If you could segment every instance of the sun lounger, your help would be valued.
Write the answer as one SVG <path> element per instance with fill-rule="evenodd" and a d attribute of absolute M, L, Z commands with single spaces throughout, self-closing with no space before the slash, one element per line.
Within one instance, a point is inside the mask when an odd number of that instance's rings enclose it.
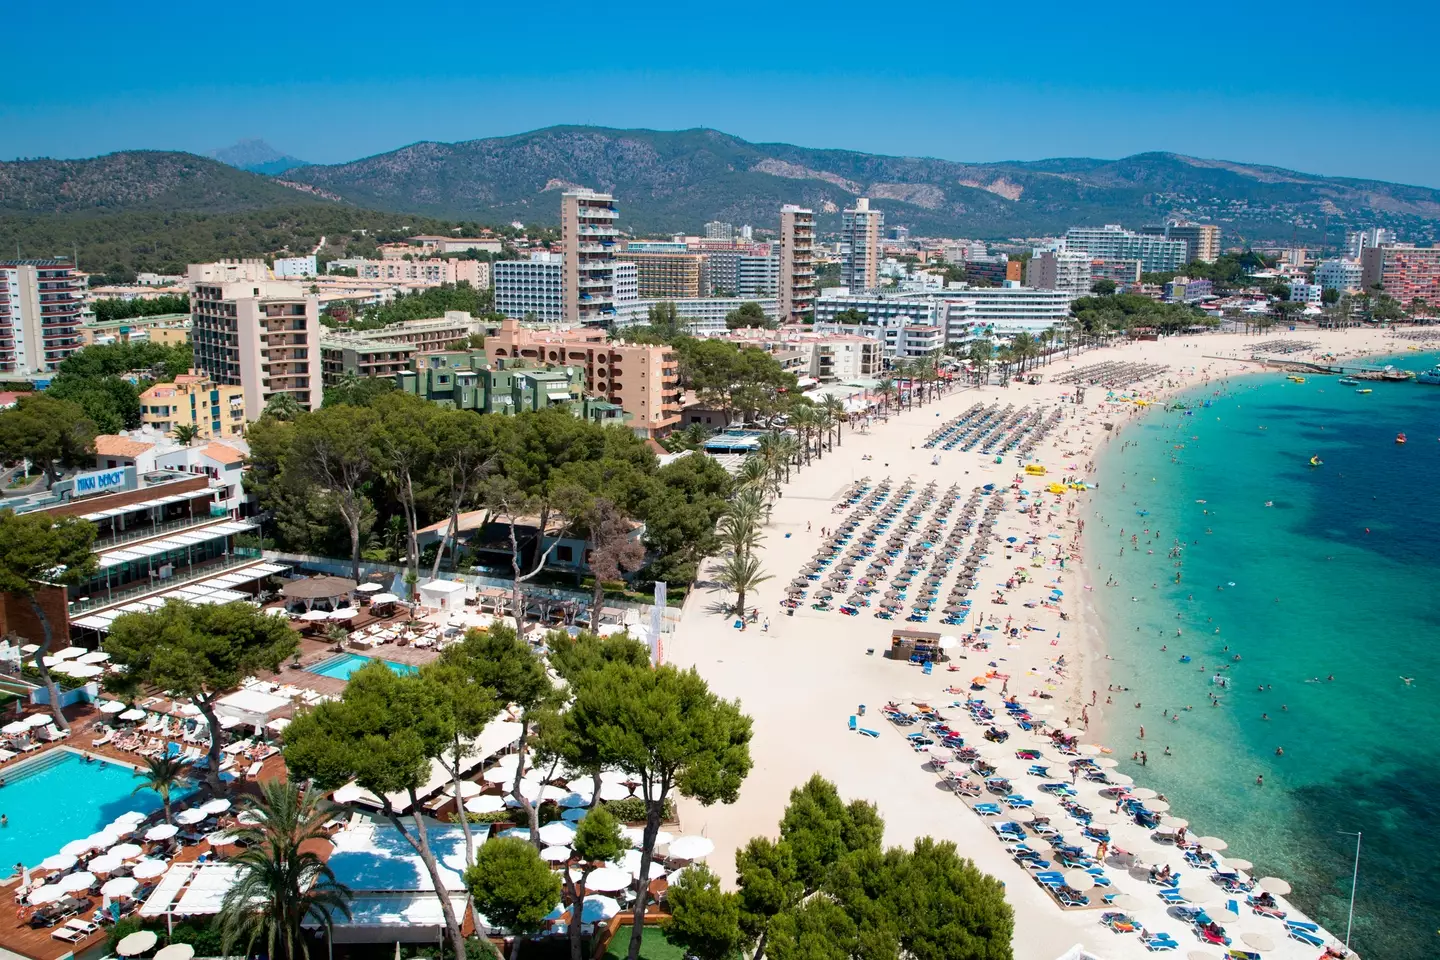
<path fill-rule="evenodd" d="M 263 766 L 263 761 L 255 761 L 246 769 L 245 776 L 245 780 L 257 780 Z"/>
<path fill-rule="evenodd" d="M 60 927 L 52 932 L 52 938 L 73 944 L 78 943 L 86 938 L 89 935 L 76 929 L 70 927 L 67 925 Z"/>
<path fill-rule="evenodd" d="M 867 737 L 878 738 L 879 732 L 875 730 L 866 728 L 860 728 L 859 732 Z"/>
<path fill-rule="evenodd" d="M 848 721 L 848 728 L 850 732 L 855 732 L 857 729 L 857 717 L 854 715 L 850 715 Z"/>
<path fill-rule="evenodd" d="M 1164 952 L 1176 950 L 1180 944 L 1164 932 L 1151 933 L 1147 931 L 1141 931 L 1140 938 L 1149 952 Z"/>
<path fill-rule="evenodd" d="M 1289 938 L 1312 947 L 1324 947 L 1325 941 L 1308 930 L 1292 926 L 1287 926 L 1287 935 Z"/>

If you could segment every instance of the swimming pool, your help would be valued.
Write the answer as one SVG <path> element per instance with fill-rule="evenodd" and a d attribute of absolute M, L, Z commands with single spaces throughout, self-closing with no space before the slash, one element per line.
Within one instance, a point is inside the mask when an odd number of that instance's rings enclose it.
<path fill-rule="evenodd" d="M 160 795 L 148 789 L 135 790 L 141 783 L 130 766 L 100 758 L 88 763 L 74 750 L 63 748 L 47 751 L 34 759 L 0 769 L 5 784 L 0 790 L 0 813 L 8 817 L 8 824 L 0 832 L 0 872 L 5 872 L 17 862 L 34 867 L 72 840 L 82 839 L 102 829 L 120 815 L 133 810 L 148 814 L 162 806 Z M 191 791 L 172 792 L 172 801 Z"/>
<path fill-rule="evenodd" d="M 418 668 L 414 665 L 402 663 L 350 653 L 341 653 L 328 658 L 306 668 L 307 671 L 319 675 L 338 679 L 347 680 L 354 672 L 375 661 L 383 663 L 394 672 L 403 676 L 418 673 Z"/>

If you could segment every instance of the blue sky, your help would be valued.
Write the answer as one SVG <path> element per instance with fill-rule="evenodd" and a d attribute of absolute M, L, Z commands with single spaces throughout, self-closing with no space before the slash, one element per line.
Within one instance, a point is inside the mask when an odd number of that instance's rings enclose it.
<path fill-rule="evenodd" d="M 874 4 L 502 3 L 194 4 L 75 0 L 63 8 L 17 1 L 7 15 L 7 63 L 0 89 L 0 156 L 81 157 L 126 148 L 169 148 L 203 152 L 252 136 L 312 162 L 340 162 L 423 140 L 450 141 L 511 134 L 562 122 L 659 128 L 713 127 L 748 139 L 974 161 L 1072 156 L 1115 157 L 1158 150 L 1440 187 L 1440 110 L 1434 48 L 1440 4 L 1401 0 L 1382 6 L 1351 3 L 1144 4 L 1022 3 Z"/>

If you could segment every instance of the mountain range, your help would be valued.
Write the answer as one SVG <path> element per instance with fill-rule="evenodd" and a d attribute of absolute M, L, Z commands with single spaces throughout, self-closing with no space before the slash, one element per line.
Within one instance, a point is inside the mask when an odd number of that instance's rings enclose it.
<path fill-rule="evenodd" d="M 1221 224 L 1225 244 L 1259 241 L 1338 244 L 1345 230 L 1383 225 L 1416 242 L 1433 241 L 1440 230 L 1440 191 L 1424 187 L 1308 174 L 1267 166 L 1150 152 L 1116 160 L 1077 158 L 987 163 L 970 163 L 748 142 L 716 130 L 650 131 L 562 125 L 513 136 L 448 143 L 424 142 L 344 164 L 291 166 L 272 178 L 213 160 L 179 152 L 127 151 L 86 160 L 37 160 L 0 163 L 0 211 L 44 218 L 54 214 L 90 216 L 147 211 L 207 214 L 318 204 L 484 223 L 522 222 L 552 225 L 558 221 L 559 192 L 580 185 L 614 193 L 620 205 L 622 229 L 633 234 L 697 233 L 709 219 L 774 229 L 782 203 L 797 203 L 816 209 L 822 231 L 838 227 L 841 210 L 863 195 L 885 211 L 887 225 L 909 227 L 913 234 L 1000 239 L 1056 235 L 1072 224 L 1122 223 L 1133 228 L 1177 217 Z M 293 161 L 259 141 L 247 141 L 216 153 L 241 166 Z"/>
<path fill-rule="evenodd" d="M 306 161 L 280 152 L 262 139 L 245 139 L 226 147 L 211 151 L 210 156 L 232 166 L 254 173 L 270 175 L 278 175 L 295 168 L 306 165 Z"/>

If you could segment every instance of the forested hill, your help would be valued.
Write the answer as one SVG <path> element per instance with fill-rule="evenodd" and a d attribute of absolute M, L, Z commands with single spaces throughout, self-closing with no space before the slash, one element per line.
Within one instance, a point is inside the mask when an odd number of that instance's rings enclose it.
<path fill-rule="evenodd" d="M 887 224 L 906 225 L 919 234 L 999 238 L 1052 235 L 1074 224 L 1118 222 L 1134 227 L 1172 216 L 1220 223 L 1228 242 L 1263 240 L 1338 241 L 1346 230 L 1371 225 L 1392 226 L 1411 239 L 1426 240 L 1440 227 L 1440 190 L 1381 182 L 1310 175 L 1271 167 L 1150 152 L 1115 161 L 1080 158 L 978 164 L 748 142 L 715 130 L 654 131 L 561 126 L 513 136 L 452 143 L 423 142 L 351 163 L 295 169 L 285 176 L 368 207 L 488 221 L 556 222 L 560 191 L 576 184 L 614 192 L 621 204 L 621 227 L 636 232 L 696 232 L 709 219 L 774 227 L 781 203 L 801 203 L 820 212 L 822 229 L 838 224 L 838 212 L 862 194 L 886 212 Z"/>

